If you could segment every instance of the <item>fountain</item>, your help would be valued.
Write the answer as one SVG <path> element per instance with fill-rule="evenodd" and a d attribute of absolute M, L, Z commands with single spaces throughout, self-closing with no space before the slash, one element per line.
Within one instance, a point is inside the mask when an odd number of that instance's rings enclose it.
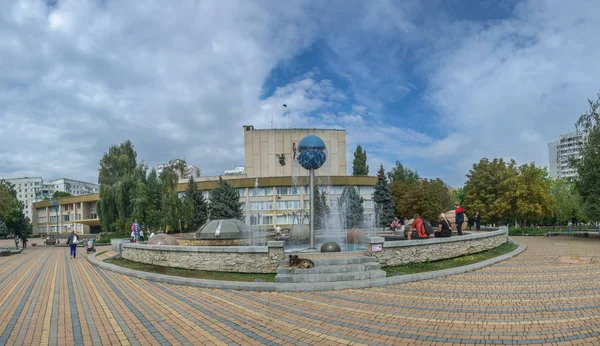
<path fill-rule="evenodd" d="M 314 217 L 312 210 L 314 206 L 314 190 L 315 170 L 320 168 L 325 162 L 327 157 L 325 144 L 322 139 L 314 135 L 310 135 L 303 138 L 298 144 L 298 151 L 299 153 L 297 157 L 298 163 L 305 169 L 309 170 L 309 191 L 311 211 L 310 213 L 309 234 L 309 249 L 315 249 L 315 240 Z"/>
<path fill-rule="evenodd" d="M 241 221 L 236 219 L 223 219 L 219 220 L 212 220 L 204 224 L 196 233 L 196 239 L 200 239 L 200 243 L 197 245 L 220 246 L 243 245 L 248 245 L 247 243 L 251 232 L 249 227 Z"/>

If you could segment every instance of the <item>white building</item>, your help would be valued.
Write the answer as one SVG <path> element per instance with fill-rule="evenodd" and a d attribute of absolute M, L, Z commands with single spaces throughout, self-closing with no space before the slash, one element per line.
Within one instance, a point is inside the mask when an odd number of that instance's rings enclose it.
<path fill-rule="evenodd" d="M 156 166 L 157 174 L 161 174 L 165 168 L 169 167 L 173 167 L 181 163 L 185 164 L 184 165 L 183 175 L 179 169 L 175 169 L 175 173 L 176 172 L 180 180 L 189 180 L 190 177 L 193 177 L 195 179 L 201 177 L 201 169 L 198 167 L 193 165 L 189 165 L 184 161 L 180 159 L 176 159 L 169 161 L 169 163 L 160 164 Z"/>
<path fill-rule="evenodd" d="M 585 132 L 574 132 L 566 134 L 560 136 L 558 141 L 552 142 L 548 144 L 549 150 L 549 174 L 551 178 L 571 178 L 577 175 L 575 169 L 570 166 L 569 162 L 569 158 L 573 157 L 577 158 L 581 157 L 580 153 L 581 147 L 585 139 Z"/>
<path fill-rule="evenodd" d="M 24 203 L 24 213 L 31 221 L 31 209 L 32 204 L 47 199 L 51 199 L 53 194 L 58 191 L 70 193 L 71 195 L 76 196 L 99 192 L 99 185 L 70 179 L 63 178 L 46 182 L 40 177 L 24 177 L 20 178 L 6 179 L 13 185 L 17 195 L 17 199 Z"/>

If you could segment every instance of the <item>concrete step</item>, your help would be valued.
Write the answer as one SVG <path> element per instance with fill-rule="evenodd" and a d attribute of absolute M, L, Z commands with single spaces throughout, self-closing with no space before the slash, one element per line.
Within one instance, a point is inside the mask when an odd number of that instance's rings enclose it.
<path fill-rule="evenodd" d="M 277 270 L 277 274 L 287 274 L 291 273 L 298 274 L 321 274 L 342 273 L 359 272 L 363 271 L 376 270 L 381 270 L 381 265 L 377 262 L 374 261 L 369 263 L 355 264 L 330 265 L 322 266 L 316 266 L 312 268 L 294 268 L 290 269 L 287 264 L 287 262 L 285 266 L 280 266 Z"/>
<path fill-rule="evenodd" d="M 299 258 L 304 259 L 304 258 L 312 260 L 316 268 L 317 266 L 340 265 L 362 264 L 371 263 L 377 263 L 375 259 L 371 257 L 366 256 L 330 257 L 318 257 L 302 256 Z M 289 266 L 289 258 L 280 262 L 280 266 Z"/>
<path fill-rule="evenodd" d="M 370 270 L 372 271 L 367 271 L 343 273 L 334 273 L 312 274 L 297 274 L 293 273 L 289 274 L 278 274 L 275 278 L 275 282 L 280 283 L 307 283 L 330 282 L 355 281 L 366 280 L 386 277 L 386 273 L 381 270 Z"/>

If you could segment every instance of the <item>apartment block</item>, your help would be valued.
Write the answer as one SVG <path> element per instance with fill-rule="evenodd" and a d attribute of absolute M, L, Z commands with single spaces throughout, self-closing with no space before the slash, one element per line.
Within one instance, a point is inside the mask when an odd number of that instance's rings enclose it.
<path fill-rule="evenodd" d="M 586 137 L 585 132 L 571 132 L 573 133 L 564 134 L 560 136 L 558 141 L 552 142 L 548 144 L 549 150 L 549 175 L 553 178 L 571 178 L 576 176 L 576 171 L 569 163 L 569 159 L 573 157 L 577 158 L 581 158 L 580 149 Z"/>
<path fill-rule="evenodd" d="M 50 233 L 53 234 L 57 233 L 64 234 L 74 231 L 79 234 L 100 233 L 100 222 L 97 212 L 97 203 L 100 198 L 98 193 L 78 196 L 60 198 L 54 201 L 43 201 L 32 204 L 32 213 L 33 235 Z"/>
<path fill-rule="evenodd" d="M 165 168 L 170 167 L 175 167 L 181 164 L 184 166 L 183 173 L 178 169 L 174 169 L 180 180 L 189 180 L 191 176 L 195 179 L 201 177 L 201 169 L 198 167 L 193 165 L 189 165 L 183 160 L 179 159 L 175 159 L 166 163 L 157 165 L 156 168 L 158 174 L 162 173 Z"/>
<path fill-rule="evenodd" d="M 17 199 L 24 203 L 24 212 L 26 217 L 33 221 L 32 217 L 32 204 L 46 199 L 50 199 L 56 191 L 67 192 L 74 196 L 99 192 L 99 185 L 65 178 L 44 182 L 43 177 L 24 177 L 21 178 L 6 179 L 13 184 L 17 194 Z"/>

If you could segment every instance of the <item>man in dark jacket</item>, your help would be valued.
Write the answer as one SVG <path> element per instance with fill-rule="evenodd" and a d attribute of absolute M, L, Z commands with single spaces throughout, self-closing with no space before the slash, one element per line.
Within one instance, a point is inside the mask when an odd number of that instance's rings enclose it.
<path fill-rule="evenodd" d="M 76 236 L 75 231 L 71 231 L 73 232 L 69 235 L 67 242 L 67 244 L 70 248 L 70 256 L 73 258 L 77 257 L 76 256 L 76 249 L 79 242 L 77 235 Z"/>
<path fill-rule="evenodd" d="M 465 210 L 461 207 L 460 206 L 458 202 L 456 202 L 455 205 L 455 222 L 458 235 L 462 235 L 462 225 L 464 221 L 464 214 Z"/>

